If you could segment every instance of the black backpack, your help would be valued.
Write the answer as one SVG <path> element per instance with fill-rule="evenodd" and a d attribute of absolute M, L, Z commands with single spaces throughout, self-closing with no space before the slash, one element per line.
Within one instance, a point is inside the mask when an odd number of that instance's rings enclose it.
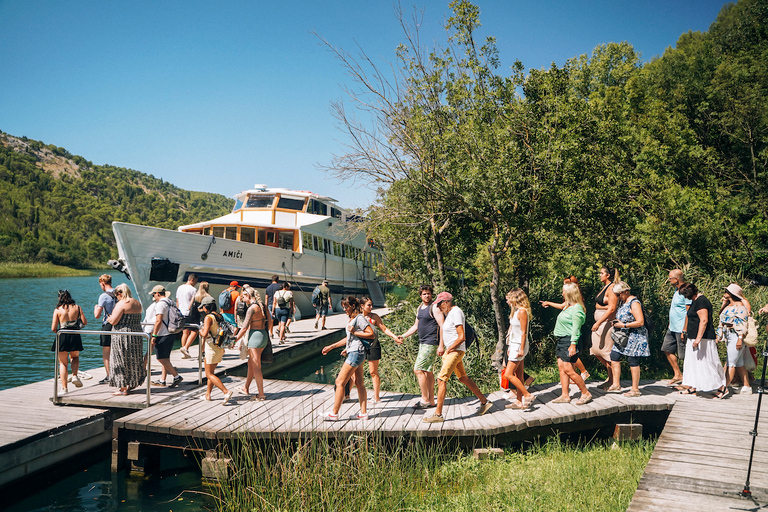
<path fill-rule="evenodd" d="M 469 323 L 465 321 L 464 327 L 465 335 L 465 345 L 467 350 L 476 342 L 478 338 L 475 330 Z"/>
<path fill-rule="evenodd" d="M 248 307 L 246 303 L 245 302 L 241 300 L 241 301 L 237 302 L 236 311 L 237 316 L 240 317 L 245 317 Z"/>

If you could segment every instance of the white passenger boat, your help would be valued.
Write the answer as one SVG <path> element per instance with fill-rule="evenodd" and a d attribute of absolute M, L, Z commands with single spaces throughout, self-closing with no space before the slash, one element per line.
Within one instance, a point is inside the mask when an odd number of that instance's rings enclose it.
<path fill-rule="evenodd" d="M 177 231 L 118 222 L 112 222 L 121 260 L 110 263 L 116 268 L 126 271 L 133 283 L 139 299 L 146 308 L 150 302 L 149 291 L 159 283 L 173 292 L 194 272 L 200 281 L 211 283 L 210 293 L 215 297 L 233 281 L 260 289 L 262 297 L 274 274 L 291 283 L 297 306 L 297 317 L 315 316 L 310 294 L 324 279 L 328 279 L 336 311 L 342 295 L 370 295 L 376 305 L 383 305 L 384 299 L 374 268 L 381 262 L 381 252 L 369 242 L 360 223 L 361 218 L 338 207 L 334 199 L 305 191 L 298 191 L 257 185 L 252 189 L 237 194 L 232 212 L 216 219 L 179 227 Z"/>

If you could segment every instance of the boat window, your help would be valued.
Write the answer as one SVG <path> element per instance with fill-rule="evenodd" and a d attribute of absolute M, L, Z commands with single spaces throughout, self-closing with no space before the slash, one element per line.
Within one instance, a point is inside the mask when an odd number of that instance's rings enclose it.
<path fill-rule="evenodd" d="M 266 231 L 263 229 L 258 229 L 258 236 L 257 243 L 260 245 L 265 245 L 266 243 Z"/>
<path fill-rule="evenodd" d="M 279 247 L 283 249 L 292 250 L 293 246 L 294 232 L 292 231 L 280 231 L 279 234 Z"/>
<path fill-rule="evenodd" d="M 255 242 L 255 228 L 247 227 L 241 227 L 240 241 L 244 242 L 253 243 Z"/>
<path fill-rule="evenodd" d="M 331 254 L 331 241 L 327 239 L 323 239 L 323 249 L 325 253 L 330 254 Z"/>
<path fill-rule="evenodd" d="M 332 207 L 331 210 L 331 216 L 338 219 L 341 219 L 341 211 L 337 209 Z"/>
<path fill-rule="evenodd" d="M 304 206 L 304 199 L 297 199 L 282 197 L 280 197 L 277 207 L 278 208 L 300 211 L 302 211 Z"/>
<path fill-rule="evenodd" d="M 304 232 L 302 234 L 302 245 L 305 250 L 311 250 L 312 248 L 312 235 L 308 233 Z"/>
<path fill-rule="evenodd" d="M 267 235 L 266 240 L 267 240 L 267 244 L 274 244 L 275 242 L 275 232 L 273 231 L 267 231 Z"/>
<path fill-rule="evenodd" d="M 274 195 L 251 195 L 248 199 L 246 206 L 246 208 L 271 208 L 274 201 Z"/>
<path fill-rule="evenodd" d="M 216 237 L 220 238 L 224 238 L 224 227 L 213 227 L 213 236 Z"/>
<path fill-rule="evenodd" d="M 316 251 L 322 251 L 321 247 L 322 243 L 321 239 L 320 239 L 316 236 L 312 236 L 312 248 Z"/>
<path fill-rule="evenodd" d="M 203 230 L 203 234 L 206 235 L 210 235 L 210 227 L 205 227 Z"/>
<path fill-rule="evenodd" d="M 235 226 L 227 226 L 225 232 L 225 238 L 232 240 L 237 240 L 237 227 Z"/>
<path fill-rule="evenodd" d="M 321 202 L 314 199 L 310 199 L 307 211 L 309 213 L 320 215 L 327 215 L 327 205 Z"/>
<path fill-rule="evenodd" d="M 236 211 L 243 207 L 243 199 L 238 197 L 232 211 Z"/>
<path fill-rule="evenodd" d="M 334 241 L 333 244 L 333 255 L 337 256 L 341 256 L 341 244 L 338 242 Z"/>

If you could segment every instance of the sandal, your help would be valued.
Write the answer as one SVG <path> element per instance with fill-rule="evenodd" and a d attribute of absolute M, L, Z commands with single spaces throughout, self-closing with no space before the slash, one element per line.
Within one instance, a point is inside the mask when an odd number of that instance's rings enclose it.
<path fill-rule="evenodd" d="M 564 396 L 561 395 L 561 396 L 553 400 L 552 403 L 570 403 L 571 400 L 570 397 Z"/>
<path fill-rule="evenodd" d="M 682 383 L 682 378 L 672 378 L 667 384 L 667 386 L 673 387 L 677 385 Z"/>
<path fill-rule="evenodd" d="M 641 396 L 641 393 L 638 391 L 634 391 L 630 390 L 629 392 L 623 393 L 623 396 L 632 398 Z"/>
<path fill-rule="evenodd" d="M 237 387 L 236 390 L 241 393 L 246 395 L 250 395 L 249 391 L 244 388 L 244 386 L 239 386 L 241 387 Z"/>
<path fill-rule="evenodd" d="M 715 395 L 715 398 L 720 399 L 724 399 L 730 395 L 730 392 L 726 386 L 723 390 L 718 390 Z"/>
<path fill-rule="evenodd" d="M 524 403 L 518 402 L 519 401 L 515 401 L 505 405 L 506 410 L 507 409 L 515 409 L 517 410 L 526 408 Z"/>
<path fill-rule="evenodd" d="M 607 394 L 608 393 L 620 393 L 622 389 L 621 386 L 612 386 L 606 389 Z"/>
<path fill-rule="evenodd" d="M 583 371 L 580 375 L 583 380 L 586 381 L 589 379 L 590 375 L 590 373 L 586 371 L 584 373 Z"/>
<path fill-rule="evenodd" d="M 577 400 L 576 405 L 584 405 L 590 402 L 593 398 L 591 394 L 587 395 L 582 394 L 578 401 Z"/>
<path fill-rule="evenodd" d="M 696 393 L 696 389 L 691 388 L 687 388 L 680 391 L 679 390 L 679 394 L 684 395 L 695 395 Z"/>
<path fill-rule="evenodd" d="M 534 403 L 536 400 L 536 396 L 531 394 L 530 398 L 523 397 L 522 404 L 523 408 L 526 409 L 531 408 Z"/>

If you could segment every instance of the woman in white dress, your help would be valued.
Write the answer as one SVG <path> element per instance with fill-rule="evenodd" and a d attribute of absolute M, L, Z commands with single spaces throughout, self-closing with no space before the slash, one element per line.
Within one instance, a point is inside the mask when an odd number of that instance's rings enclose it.
<path fill-rule="evenodd" d="M 531 307 L 528 297 L 523 290 L 518 288 L 509 292 L 506 296 L 507 302 L 511 309 L 509 330 L 507 334 L 508 352 L 508 363 L 503 376 L 516 388 L 516 400 L 506 405 L 506 408 L 515 409 L 525 409 L 531 406 L 536 398 L 524 386 L 524 359 L 529 350 L 528 335 L 531 316 Z"/>

